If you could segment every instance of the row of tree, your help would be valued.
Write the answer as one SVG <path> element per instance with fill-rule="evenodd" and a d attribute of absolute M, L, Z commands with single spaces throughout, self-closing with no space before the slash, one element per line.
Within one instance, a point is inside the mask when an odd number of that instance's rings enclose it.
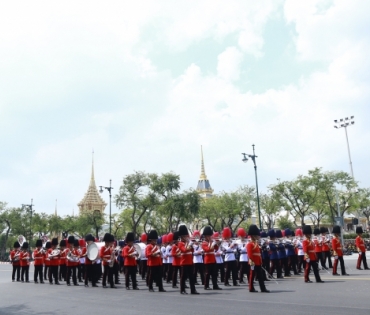
<path fill-rule="evenodd" d="M 172 173 L 159 174 L 140 172 L 136 172 L 124 177 L 122 184 L 114 200 L 120 212 L 112 216 L 112 233 L 121 240 L 128 231 L 132 231 L 137 235 L 155 228 L 160 234 L 176 230 L 181 223 L 185 223 L 192 229 L 199 229 L 208 224 L 215 230 L 220 230 L 227 226 L 235 232 L 239 226 L 246 228 L 254 221 L 258 219 L 255 187 L 243 186 L 232 192 L 223 192 L 203 201 L 195 190 L 181 190 L 180 176 Z M 346 172 L 323 172 L 319 167 L 290 181 L 281 181 L 269 187 L 267 193 L 260 195 L 261 216 L 264 228 L 269 229 L 276 226 L 282 228 L 302 226 L 309 220 L 316 226 L 323 224 L 332 224 L 337 214 L 337 199 L 341 217 L 346 213 L 354 213 L 358 216 L 365 216 L 369 221 L 370 213 L 370 189 L 360 188 Z M 41 213 L 32 213 L 26 208 L 8 208 L 5 203 L 0 203 L 0 230 L 3 231 L 0 240 L 0 253 L 4 253 L 19 234 L 29 239 L 35 239 L 44 235 L 67 235 L 72 233 L 81 237 L 91 232 L 98 236 L 107 220 L 106 216 L 98 211 L 82 214 L 78 216 L 67 216 L 63 217 Z"/>

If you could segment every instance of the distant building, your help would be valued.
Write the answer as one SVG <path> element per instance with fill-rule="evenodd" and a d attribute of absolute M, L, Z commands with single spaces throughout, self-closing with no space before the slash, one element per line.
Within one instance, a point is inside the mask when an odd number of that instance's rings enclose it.
<path fill-rule="evenodd" d="M 205 199 L 210 198 L 213 196 L 213 190 L 207 177 L 205 171 L 203 154 L 202 145 L 201 148 L 201 172 L 196 191 L 198 192 L 201 197 Z"/>
<path fill-rule="evenodd" d="M 108 204 L 103 200 L 98 191 L 95 183 L 94 172 L 94 160 L 93 158 L 92 165 L 92 170 L 90 182 L 88 189 L 83 198 L 78 204 L 80 214 L 83 212 L 93 212 L 98 211 L 102 213 L 104 213 L 105 208 Z"/>

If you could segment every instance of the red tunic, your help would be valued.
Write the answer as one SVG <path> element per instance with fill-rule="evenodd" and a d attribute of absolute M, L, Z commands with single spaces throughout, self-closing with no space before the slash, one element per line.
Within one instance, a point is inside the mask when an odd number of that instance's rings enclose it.
<path fill-rule="evenodd" d="M 66 255 L 67 257 L 69 252 L 70 252 L 75 256 L 79 256 L 78 250 L 76 249 L 67 249 L 66 251 Z M 67 259 L 66 260 L 66 265 L 70 267 L 77 266 L 79 265 L 79 262 L 74 262 Z"/>
<path fill-rule="evenodd" d="M 337 256 L 342 257 L 343 255 L 343 253 L 340 239 L 336 237 L 333 237 L 332 241 L 333 255 L 333 256 Z"/>
<path fill-rule="evenodd" d="M 177 244 L 172 245 L 171 254 L 173 258 L 172 265 L 175 266 L 180 266 L 181 254 L 181 253 L 178 248 Z"/>
<path fill-rule="evenodd" d="M 312 241 L 307 239 L 306 239 L 302 242 L 304 254 L 306 259 L 307 255 L 311 262 L 312 261 L 316 261 L 317 259 L 316 254 L 314 250 L 314 245 Z"/>
<path fill-rule="evenodd" d="M 108 260 L 112 259 L 111 258 L 111 255 L 113 250 L 112 247 L 110 247 L 102 246 L 100 250 L 100 256 L 102 260 L 103 266 L 109 266 L 109 264 Z M 107 261 L 103 260 L 106 259 Z"/>
<path fill-rule="evenodd" d="M 261 266 L 262 262 L 260 247 L 256 241 L 252 241 L 247 244 L 247 252 L 249 260 L 250 263 L 251 261 L 257 266 Z"/>
<path fill-rule="evenodd" d="M 10 253 L 10 260 L 11 260 L 13 265 L 15 266 L 19 266 L 20 264 L 19 257 L 18 255 L 18 259 L 14 261 L 13 260 L 16 254 L 20 254 L 20 251 L 18 250 L 12 250 Z"/>
<path fill-rule="evenodd" d="M 366 252 L 366 249 L 364 241 L 362 237 L 361 236 L 357 236 L 355 241 L 356 243 L 356 247 L 362 252 Z"/>
<path fill-rule="evenodd" d="M 330 241 L 328 241 L 328 239 L 324 236 L 322 236 L 322 251 L 325 252 L 330 251 L 330 246 L 329 248 Z"/>
<path fill-rule="evenodd" d="M 146 256 L 148 260 L 147 263 L 148 266 L 157 266 L 162 265 L 162 260 L 160 252 L 160 248 L 156 245 L 148 244 L 145 251 Z M 156 256 L 152 254 L 156 253 L 157 252 Z"/>
<path fill-rule="evenodd" d="M 39 249 L 35 249 L 33 252 L 34 265 L 37 266 L 43 265 L 44 261 L 44 254 L 45 253 L 41 252 L 41 248 L 39 251 Z"/>
<path fill-rule="evenodd" d="M 322 243 L 320 242 L 321 240 L 319 242 L 319 239 L 315 239 L 313 242 L 314 244 L 315 252 L 317 253 L 321 253 L 322 251 Z"/>
<path fill-rule="evenodd" d="M 67 249 L 63 249 L 65 250 L 61 250 L 60 257 L 59 262 L 60 260 L 60 265 L 66 265 L 66 261 Z"/>
<path fill-rule="evenodd" d="M 135 256 L 129 256 L 134 253 L 136 249 L 135 248 L 134 246 L 130 246 L 126 245 L 123 250 L 122 255 L 124 258 L 124 266 L 136 266 L 137 264 Z"/>
<path fill-rule="evenodd" d="M 21 251 L 20 256 L 20 266 L 22 267 L 31 265 L 30 264 L 29 257 L 30 259 L 30 257 L 28 252 Z"/>
<path fill-rule="evenodd" d="M 59 255 L 57 256 L 51 256 L 51 254 L 54 249 L 50 248 L 47 252 L 47 256 L 50 260 L 50 266 L 59 266 Z"/>
<path fill-rule="evenodd" d="M 204 264 L 212 264 L 216 263 L 215 255 L 215 251 L 213 247 L 211 247 L 212 243 L 213 242 L 208 242 L 204 241 L 203 243 L 202 241 L 202 248 L 204 252 Z"/>
<path fill-rule="evenodd" d="M 180 264 L 181 266 L 188 265 L 193 265 L 193 253 L 194 249 L 192 247 L 187 249 L 184 242 L 178 242 L 178 249 L 180 250 L 181 254 Z"/>

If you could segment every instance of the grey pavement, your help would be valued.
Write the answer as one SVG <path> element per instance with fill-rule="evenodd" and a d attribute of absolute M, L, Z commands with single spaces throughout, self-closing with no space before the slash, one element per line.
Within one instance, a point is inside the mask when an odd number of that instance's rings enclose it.
<path fill-rule="evenodd" d="M 344 257 L 350 277 L 339 276 L 335 278 L 324 271 L 320 271 L 321 276 L 325 283 L 321 284 L 315 282 L 308 284 L 304 283 L 302 275 L 279 280 L 277 285 L 274 281 L 267 282 L 267 286 L 271 293 L 249 293 L 247 285 L 243 285 L 239 287 L 222 287 L 223 291 L 204 291 L 201 285 L 196 288 L 201 294 L 197 296 L 191 295 L 181 295 L 177 289 L 165 284 L 166 293 L 149 293 L 143 281 L 139 280 L 140 291 L 127 291 L 122 284 L 116 290 L 81 286 L 77 287 L 68 287 L 64 284 L 60 286 L 33 283 L 33 266 L 31 266 L 30 279 L 32 283 L 11 283 L 11 265 L 0 265 L 0 314 L 66 314 L 70 315 L 87 314 L 91 315 L 98 314 L 174 314 L 178 315 L 187 314 L 261 314 L 311 314 L 318 313 L 339 315 L 343 314 L 370 315 L 370 271 L 360 270 L 355 269 L 357 255 Z M 124 283 L 122 276 L 120 283 Z M 312 274 L 311 280 L 315 281 Z"/>

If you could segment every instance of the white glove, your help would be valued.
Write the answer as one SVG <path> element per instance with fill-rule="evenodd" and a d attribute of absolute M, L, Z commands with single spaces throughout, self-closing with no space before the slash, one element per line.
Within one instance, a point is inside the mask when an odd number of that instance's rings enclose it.
<path fill-rule="evenodd" d="M 109 263 L 111 263 L 111 260 L 106 261 Z"/>
<path fill-rule="evenodd" d="M 337 260 L 338 258 L 338 256 L 335 256 L 334 259 Z"/>
<path fill-rule="evenodd" d="M 308 259 L 307 257 L 306 262 L 309 263 L 310 261 L 309 257 Z"/>
<path fill-rule="evenodd" d="M 253 269 L 254 271 L 254 265 L 253 265 L 250 267 L 252 271 Z"/>

